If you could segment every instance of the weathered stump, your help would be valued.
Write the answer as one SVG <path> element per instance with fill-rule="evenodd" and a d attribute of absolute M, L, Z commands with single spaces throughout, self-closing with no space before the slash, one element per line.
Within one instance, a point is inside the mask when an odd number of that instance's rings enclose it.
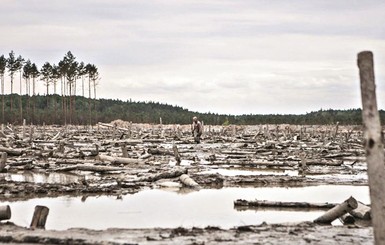
<path fill-rule="evenodd" d="M 47 207 L 38 205 L 35 208 L 33 216 L 31 223 L 30 228 L 36 229 L 45 229 L 45 226 L 48 214 L 49 214 L 49 210 Z"/>
<path fill-rule="evenodd" d="M 9 205 L 4 205 L 6 206 L 0 206 L 0 220 L 9 220 L 11 217 L 11 210 Z"/>

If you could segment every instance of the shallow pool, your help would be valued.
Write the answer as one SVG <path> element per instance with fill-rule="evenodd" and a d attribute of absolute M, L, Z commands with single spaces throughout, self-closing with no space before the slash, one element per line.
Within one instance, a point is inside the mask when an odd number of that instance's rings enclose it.
<path fill-rule="evenodd" d="M 233 203 L 235 199 L 285 201 L 328 202 L 339 203 L 351 196 L 364 203 L 369 203 L 369 191 L 367 186 L 328 186 L 316 186 L 297 188 L 233 188 L 211 189 L 196 191 L 185 191 L 177 189 L 155 189 L 142 191 L 135 194 L 123 196 L 119 198 L 111 196 L 89 197 L 78 197 L 38 198 L 25 201 L 9 202 L 2 202 L 1 205 L 10 204 L 12 212 L 12 217 L 10 221 L 22 226 L 29 226 L 35 205 L 46 205 L 50 210 L 46 225 L 46 229 L 54 229 L 61 230 L 73 227 L 80 227 L 96 229 L 104 229 L 113 227 L 122 228 L 147 228 L 160 227 L 169 228 L 182 226 L 191 227 L 219 226 L 225 228 L 242 225 L 259 224 L 263 222 L 274 223 L 305 221 L 312 221 L 326 210 L 296 211 L 265 209 L 238 211 L 234 208 Z"/>

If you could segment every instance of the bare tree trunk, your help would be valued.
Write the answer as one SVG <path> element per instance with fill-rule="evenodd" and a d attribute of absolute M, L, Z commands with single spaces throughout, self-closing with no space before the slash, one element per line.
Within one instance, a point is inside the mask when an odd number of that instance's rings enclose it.
<path fill-rule="evenodd" d="M 88 86 L 89 90 L 89 125 L 92 125 L 92 118 L 91 103 L 91 80 L 89 76 L 89 88 Z"/>
<path fill-rule="evenodd" d="M 2 101 L 2 123 L 5 123 L 5 101 L 4 86 L 4 75 L 2 75 L 1 78 L 1 85 Z"/>
<path fill-rule="evenodd" d="M 23 113 L 22 98 L 22 84 L 21 69 L 19 73 L 20 83 L 20 95 L 19 99 L 20 109 L 20 120 L 22 123 L 23 119 Z"/>
<path fill-rule="evenodd" d="M 84 98 L 84 77 L 82 74 L 82 95 Z"/>
<path fill-rule="evenodd" d="M 13 95 L 13 76 L 11 76 L 11 88 L 10 103 L 10 111 L 12 115 L 13 103 L 13 97 L 12 99 Z"/>
<path fill-rule="evenodd" d="M 373 227 L 375 240 L 375 244 L 385 244 L 385 194 L 383 190 L 385 183 L 384 152 L 383 139 L 379 115 L 377 107 L 373 61 L 373 54 L 369 51 L 359 52 L 357 62 L 358 64 L 360 77 L 362 102 L 363 108 L 362 113 L 364 129 L 364 135 L 368 173 L 368 180 L 370 189 L 371 207 L 372 211 Z"/>

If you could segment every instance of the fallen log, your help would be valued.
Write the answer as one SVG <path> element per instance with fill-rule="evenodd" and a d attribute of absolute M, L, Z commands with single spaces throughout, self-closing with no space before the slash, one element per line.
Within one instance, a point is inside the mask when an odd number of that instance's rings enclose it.
<path fill-rule="evenodd" d="M 182 175 L 187 173 L 187 169 L 176 169 L 171 171 L 170 171 L 152 175 L 148 176 L 144 176 L 137 179 L 134 181 L 140 181 L 153 182 L 161 179 L 176 178 L 181 176 Z"/>
<path fill-rule="evenodd" d="M 13 162 L 9 162 L 9 166 L 13 167 L 22 166 L 29 164 L 32 164 L 34 160 L 35 159 L 24 159 L 22 160 L 15 161 Z"/>
<path fill-rule="evenodd" d="M 360 202 L 357 202 L 358 205 L 356 209 L 350 211 L 349 213 L 355 217 L 361 219 L 367 220 L 371 219 L 371 208 L 364 204 Z"/>
<path fill-rule="evenodd" d="M 3 147 L 0 146 L 0 152 L 6 152 L 8 155 L 13 156 L 18 156 L 22 155 L 24 151 L 20 149 L 15 149 Z"/>
<path fill-rule="evenodd" d="M 234 206 L 237 207 L 241 206 L 244 207 L 269 207 L 290 208 L 306 208 L 325 209 L 329 209 L 334 207 L 338 204 L 332 203 L 319 203 L 297 202 L 285 202 L 277 201 L 259 200 L 249 201 L 242 199 L 236 199 L 238 200 L 234 201 Z"/>
<path fill-rule="evenodd" d="M 355 200 L 352 196 L 342 203 L 337 205 L 316 219 L 315 218 L 314 223 L 318 223 L 329 224 L 336 219 L 340 217 L 354 209 L 358 206 L 356 199 Z"/>
<path fill-rule="evenodd" d="M 165 149 L 155 148 L 149 148 L 148 150 L 148 154 L 149 153 L 153 155 L 174 155 L 173 152 L 170 151 Z"/>
<path fill-rule="evenodd" d="M 144 163 L 144 160 L 140 159 L 128 158 L 120 157 L 116 157 L 104 155 L 98 155 L 97 157 L 96 155 L 96 160 L 112 162 L 110 163 L 115 164 L 139 164 Z"/>
<path fill-rule="evenodd" d="M 54 171 L 59 172 L 71 171 L 76 170 L 85 171 L 98 172 L 102 173 L 106 172 L 121 171 L 125 169 L 121 168 L 105 166 L 85 165 L 75 165 L 73 166 L 69 166 L 55 169 Z"/>
<path fill-rule="evenodd" d="M 186 186 L 190 187 L 195 188 L 199 187 L 199 184 L 196 182 L 190 177 L 186 174 L 182 174 L 179 178 L 182 183 Z"/>
<path fill-rule="evenodd" d="M 45 229 L 45 226 L 48 214 L 49 214 L 49 210 L 47 207 L 38 205 L 35 208 L 33 216 L 31 223 L 30 228 L 34 229 L 38 228 L 39 229 Z"/>
<path fill-rule="evenodd" d="M 4 205 L 6 206 L 0 206 L 0 220 L 9 220 L 11 217 L 11 210 L 9 205 Z"/>

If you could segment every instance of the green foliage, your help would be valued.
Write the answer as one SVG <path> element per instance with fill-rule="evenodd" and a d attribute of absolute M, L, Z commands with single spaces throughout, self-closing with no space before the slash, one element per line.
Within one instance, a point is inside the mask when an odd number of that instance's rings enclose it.
<path fill-rule="evenodd" d="M 230 125 L 228 118 L 226 117 L 225 121 L 221 124 L 224 126 L 226 126 Z"/>
<path fill-rule="evenodd" d="M 238 116 L 210 113 L 203 113 L 193 112 L 181 107 L 155 102 L 138 102 L 130 100 L 126 101 L 107 99 L 91 99 L 80 96 L 76 96 L 74 101 L 76 109 L 72 113 L 72 124 L 88 124 L 91 116 L 92 125 L 98 122 L 108 122 L 119 119 L 136 123 L 159 123 L 160 116 L 164 124 L 187 124 L 191 123 L 192 117 L 196 116 L 207 125 L 226 125 L 230 124 L 241 125 L 272 124 L 306 124 L 310 125 L 323 124 L 334 124 L 338 121 L 342 125 L 358 125 L 362 124 L 361 109 L 339 110 L 321 110 L 300 115 L 281 115 L 277 114 L 263 115 L 255 115 L 251 114 Z M 33 97 L 25 95 L 21 96 L 21 100 L 19 95 L 13 94 L 14 95 L 5 95 L 5 122 L 21 124 L 20 115 L 18 109 L 20 100 L 24 109 L 24 117 L 28 123 L 39 124 L 63 124 L 69 121 L 70 113 L 68 109 L 64 111 L 65 105 L 69 106 L 70 100 L 69 96 L 64 97 L 57 95 L 52 95 L 44 96 L 38 95 Z M 14 109 L 10 111 L 10 98 L 11 96 L 17 101 Z M 385 122 L 385 111 L 380 111 L 381 122 Z M 91 115 L 89 110 L 91 106 Z"/>

